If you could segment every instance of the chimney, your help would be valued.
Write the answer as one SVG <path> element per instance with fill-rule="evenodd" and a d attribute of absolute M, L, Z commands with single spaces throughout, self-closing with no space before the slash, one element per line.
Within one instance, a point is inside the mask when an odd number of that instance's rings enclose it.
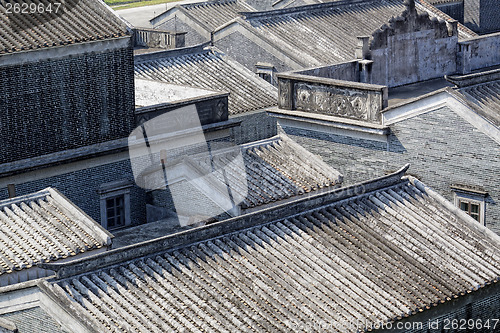
<path fill-rule="evenodd" d="M 454 20 L 450 21 L 446 21 L 447 29 L 448 29 L 448 33 L 449 37 L 456 36 L 458 36 L 458 22 L 457 20 Z"/>
<path fill-rule="evenodd" d="M 13 198 L 16 197 L 16 191 L 15 184 L 9 184 L 7 185 L 9 198 Z"/>
<path fill-rule="evenodd" d="M 405 3 L 404 3 L 408 9 L 408 10 L 411 14 L 412 12 L 416 13 L 416 9 L 415 0 L 405 0 Z"/>
<path fill-rule="evenodd" d="M 369 37 L 367 36 L 359 36 L 357 37 L 358 41 L 357 46 L 355 52 L 355 58 L 358 59 L 367 59 L 369 55 Z"/>
<path fill-rule="evenodd" d="M 471 71 L 471 47 L 470 42 L 464 41 L 459 43 L 458 63 L 458 67 L 457 69 L 459 73 L 464 74 L 462 75 L 469 74 Z"/>

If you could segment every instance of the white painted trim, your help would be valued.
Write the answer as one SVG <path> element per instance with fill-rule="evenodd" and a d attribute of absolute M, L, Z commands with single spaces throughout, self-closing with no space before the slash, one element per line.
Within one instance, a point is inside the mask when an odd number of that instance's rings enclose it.
<path fill-rule="evenodd" d="M 454 205 L 460 209 L 460 200 L 462 200 L 479 205 L 480 208 L 479 217 L 481 225 L 486 226 L 485 219 L 486 211 L 486 207 L 485 200 L 484 196 L 479 195 L 475 195 L 472 193 L 466 193 L 463 191 L 453 190 L 454 196 Z"/>
<path fill-rule="evenodd" d="M 3 293 L 0 293 L 0 315 L 39 307 L 44 311 L 55 321 L 69 332 L 82 333 L 90 333 L 88 329 L 81 325 L 80 321 L 72 316 L 68 311 L 68 309 L 63 308 L 57 301 L 50 298 L 50 297 L 40 290 L 39 286 L 33 285 L 25 288 L 18 289 Z"/>
<path fill-rule="evenodd" d="M 477 129 L 492 139 L 500 145 L 500 129 L 478 114 L 471 108 L 456 98 L 453 94 L 448 91 L 443 91 L 399 106 L 393 107 L 382 113 L 382 125 L 389 126 L 395 123 L 403 121 L 425 113 L 431 112 L 446 106 Z"/>
<path fill-rule="evenodd" d="M 87 328 L 83 326 L 79 320 L 71 315 L 68 311 L 70 309 L 66 309 L 57 302 L 53 300 L 48 296 L 44 293 L 40 291 L 39 296 L 40 301 L 39 302 L 40 308 L 44 311 L 55 321 L 69 332 L 76 333 L 91 333 Z"/>
<path fill-rule="evenodd" d="M 423 99 L 419 99 L 411 102 L 410 103 L 406 103 L 400 106 L 392 107 L 388 110 L 382 113 L 382 125 L 388 126 L 398 122 L 412 118 L 422 114 L 430 112 L 447 105 L 447 99 L 450 95 L 446 92 L 440 92 L 442 93 L 435 94 Z"/>
<path fill-rule="evenodd" d="M 24 289 L 14 290 L 15 291 L 0 294 L 0 314 L 4 314 L 27 309 L 39 306 L 39 291 L 38 287 L 35 286 Z"/>
<path fill-rule="evenodd" d="M 491 138 L 499 144 L 500 144 L 500 129 L 495 126 L 483 117 L 475 112 L 475 111 L 455 98 L 451 96 L 448 100 L 448 104 L 451 109 L 465 120 L 475 127 L 480 131 Z"/>
<path fill-rule="evenodd" d="M 326 121 L 321 121 L 313 119 L 295 119 L 286 117 L 282 117 L 278 115 L 272 115 L 277 118 L 279 125 L 286 128 L 287 127 L 309 130 L 323 133 L 349 137 L 356 139 L 375 141 L 384 143 L 388 143 L 388 138 L 385 134 L 373 132 L 372 133 L 358 130 L 356 128 L 349 126 L 336 126 L 337 124 L 333 123 L 329 123 Z"/>

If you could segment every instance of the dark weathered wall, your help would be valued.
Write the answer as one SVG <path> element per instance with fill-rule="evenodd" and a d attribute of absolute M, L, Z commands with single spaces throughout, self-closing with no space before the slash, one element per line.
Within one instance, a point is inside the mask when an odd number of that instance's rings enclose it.
<path fill-rule="evenodd" d="M 453 193 L 449 186 L 458 183 L 480 186 L 488 192 L 486 215 L 486 225 L 500 235 L 500 190 L 497 183 L 500 178 L 500 148 L 498 144 L 446 107 L 391 125 L 391 133 L 388 138 L 388 142 L 366 140 L 343 136 L 288 128 L 284 129 L 297 142 L 313 153 L 321 156 L 325 161 L 344 175 L 344 184 L 348 185 L 382 175 L 386 172 L 396 170 L 407 163 L 411 164 L 409 172 L 449 200 L 453 201 Z"/>
<path fill-rule="evenodd" d="M 242 121 L 241 126 L 232 129 L 231 134 L 234 139 L 236 144 L 242 144 L 265 139 L 277 135 L 277 125 L 276 118 L 270 116 L 264 111 L 256 111 L 234 116 L 230 118 Z"/>
<path fill-rule="evenodd" d="M 459 51 L 457 57 L 458 65 L 459 63 L 458 69 L 460 73 L 467 74 L 474 70 L 494 66 L 500 64 L 500 33 L 496 33 L 461 41 L 459 44 Z"/>
<path fill-rule="evenodd" d="M 116 162 L 50 177 L 30 182 L 16 184 L 16 195 L 23 195 L 35 192 L 49 187 L 53 187 L 60 191 L 71 201 L 98 222 L 100 222 L 100 197 L 97 191 L 102 184 L 108 183 L 121 180 L 134 180 L 130 163 L 127 159 L 126 161 Z M 131 206 L 131 224 L 141 224 L 145 222 L 145 191 L 135 186 L 131 188 L 130 198 Z M 7 188 L 0 188 L 0 200 L 8 198 Z"/>
<path fill-rule="evenodd" d="M 134 46 L 169 49 L 180 48 L 185 47 L 185 33 L 173 32 L 165 30 L 161 30 L 149 28 L 133 28 L 134 34 Z"/>
<path fill-rule="evenodd" d="M 458 2 L 447 3 L 436 5 L 435 5 L 438 9 L 447 14 L 451 17 L 457 20 L 462 23 L 464 22 L 464 6 L 463 1 L 456 1 Z"/>
<path fill-rule="evenodd" d="M 371 45 L 371 53 L 373 62 L 372 83 L 386 85 L 392 87 L 440 77 L 446 74 L 452 74 L 456 72 L 456 56 L 458 35 L 455 27 L 448 26 L 444 21 L 431 20 L 428 15 L 419 15 L 413 10 L 407 11 L 402 16 L 391 20 L 389 25 L 383 27 L 374 33 Z"/>
<path fill-rule="evenodd" d="M 500 6 L 497 0 L 464 0 L 464 23 L 467 27 L 476 32 L 482 34 L 500 31 Z"/>
<path fill-rule="evenodd" d="M 209 35 L 203 35 L 179 18 L 175 19 L 171 18 L 159 24 L 156 28 L 177 32 L 186 32 L 185 39 L 185 46 L 187 47 L 197 45 L 206 42 L 210 40 L 209 33 L 206 33 Z"/>
<path fill-rule="evenodd" d="M 48 60 L 5 67 L 0 67 L 0 142 L 2 142 L 2 151 L 0 155 L 0 163 L 8 162 L 93 144 L 128 136 L 134 125 L 134 85 L 133 52 L 131 47 L 93 53 L 86 53 L 54 60 Z"/>
<path fill-rule="evenodd" d="M 295 71 L 296 74 L 310 75 L 325 78 L 350 81 L 359 82 L 360 78 L 359 68 L 359 64 L 357 60 L 350 61 L 326 66 L 308 69 Z"/>
<path fill-rule="evenodd" d="M 278 72 L 282 72 L 292 70 L 292 67 L 276 57 L 239 32 L 234 32 L 215 42 L 215 46 L 233 59 L 240 63 L 253 72 L 257 71 L 255 65 L 259 62 L 264 62 L 273 64 Z"/>
<path fill-rule="evenodd" d="M 201 125 L 213 124 L 219 122 L 228 120 L 228 94 L 220 95 L 207 98 L 196 98 L 196 100 L 192 99 L 180 103 L 176 102 L 150 106 L 141 108 L 136 110 L 136 118 L 137 124 L 141 124 L 158 116 L 188 105 L 192 106 L 194 104 L 198 114 Z M 165 128 L 165 132 L 169 129 Z M 171 131 L 175 131 L 174 127 Z"/>

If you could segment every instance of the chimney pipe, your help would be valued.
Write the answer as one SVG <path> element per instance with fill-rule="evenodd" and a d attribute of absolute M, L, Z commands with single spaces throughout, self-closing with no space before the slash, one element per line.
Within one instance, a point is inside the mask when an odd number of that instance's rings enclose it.
<path fill-rule="evenodd" d="M 368 58 L 369 56 L 370 49 L 369 40 L 369 36 L 359 36 L 357 37 L 358 41 L 355 51 L 355 58 L 363 60 Z"/>
<path fill-rule="evenodd" d="M 13 198 L 16 197 L 16 191 L 15 184 L 9 184 L 7 185 L 9 198 Z"/>

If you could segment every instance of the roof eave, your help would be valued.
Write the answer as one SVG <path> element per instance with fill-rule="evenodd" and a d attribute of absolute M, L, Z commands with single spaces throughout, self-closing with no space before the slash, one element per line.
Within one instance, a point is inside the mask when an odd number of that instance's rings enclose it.
<path fill-rule="evenodd" d="M 408 164 L 394 173 L 346 187 L 332 189 L 323 193 L 313 193 L 295 200 L 226 220 L 190 230 L 185 231 L 117 249 L 85 258 L 76 260 L 66 263 L 50 263 L 42 264 L 42 268 L 56 271 L 56 279 L 62 279 L 70 276 L 74 276 L 98 269 L 120 264 L 124 262 L 151 255 L 218 237 L 222 234 L 228 234 L 259 225 L 270 223 L 283 218 L 283 216 L 295 216 L 310 210 L 334 203 L 343 201 L 359 195 L 367 195 L 372 192 L 385 188 L 396 186 L 404 182 L 403 177 L 410 165 Z"/>

